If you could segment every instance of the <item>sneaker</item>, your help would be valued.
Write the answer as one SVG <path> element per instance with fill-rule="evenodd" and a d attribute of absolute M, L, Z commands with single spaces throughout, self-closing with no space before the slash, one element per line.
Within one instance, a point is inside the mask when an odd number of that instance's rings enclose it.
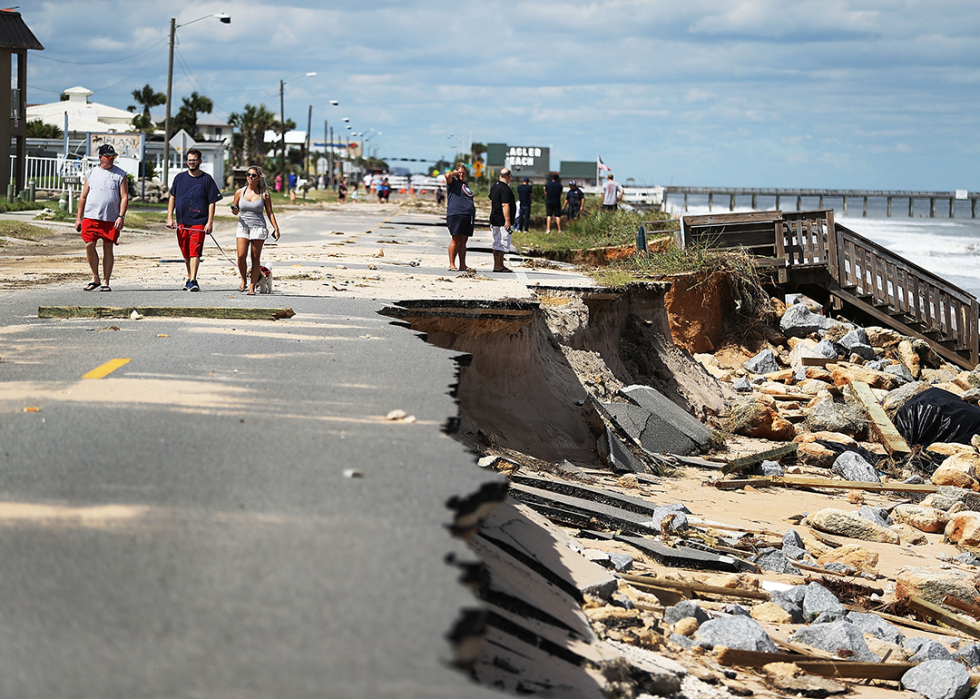
<path fill-rule="evenodd" d="M 200 292 L 200 286 L 196 280 L 192 280 L 188 282 L 188 287 L 189 291 L 194 292 Z"/>
<path fill-rule="evenodd" d="M 189 291 L 192 287 L 192 282 L 188 279 L 185 283 L 184 287 L 182 287 L 182 290 Z"/>

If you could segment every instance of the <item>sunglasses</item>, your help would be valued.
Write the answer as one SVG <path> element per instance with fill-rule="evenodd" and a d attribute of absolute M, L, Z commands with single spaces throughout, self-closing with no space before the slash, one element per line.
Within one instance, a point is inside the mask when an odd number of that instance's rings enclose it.
<path fill-rule="evenodd" d="M 192 163 L 198 163 L 202 161 L 199 159 L 187 159 L 187 161 L 185 162 Z"/>
<path fill-rule="evenodd" d="M 259 175 L 256 173 L 247 173 L 246 176 L 248 178 L 257 178 Z"/>

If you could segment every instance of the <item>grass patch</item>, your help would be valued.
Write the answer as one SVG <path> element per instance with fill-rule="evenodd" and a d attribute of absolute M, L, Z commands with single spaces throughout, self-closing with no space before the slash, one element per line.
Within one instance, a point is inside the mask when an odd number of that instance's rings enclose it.
<path fill-rule="evenodd" d="M 0 221 L 0 237 L 9 237 L 24 240 L 38 240 L 56 234 L 51 229 L 17 221 Z M 0 246 L 11 244 L 11 241 L 5 240 L 0 240 Z"/>
<path fill-rule="evenodd" d="M 555 229 L 549 236 L 541 231 L 515 232 L 513 236 L 514 243 L 521 249 L 533 249 L 545 251 L 566 251 L 630 245 L 635 243 L 635 237 L 640 225 L 645 223 L 648 231 L 648 237 L 657 230 L 672 230 L 677 227 L 667 214 L 656 212 L 614 211 L 594 210 L 564 224 L 560 234 Z"/>
<path fill-rule="evenodd" d="M 16 199 L 12 200 L 8 200 L 4 198 L 0 198 L 0 213 L 12 212 L 13 211 L 38 210 L 45 208 L 45 204 L 38 202 L 23 202 Z"/>
<path fill-rule="evenodd" d="M 167 215 L 166 210 L 137 210 L 129 209 L 126 214 L 125 221 L 125 228 L 143 229 L 152 223 L 165 223 Z M 39 213 L 36 219 L 41 220 L 75 224 L 77 213 L 69 213 L 57 207 L 46 207 L 45 211 Z"/>

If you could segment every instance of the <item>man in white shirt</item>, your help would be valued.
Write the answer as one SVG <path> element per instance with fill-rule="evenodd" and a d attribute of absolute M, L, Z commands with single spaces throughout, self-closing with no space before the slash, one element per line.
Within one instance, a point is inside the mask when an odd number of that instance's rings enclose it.
<path fill-rule="evenodd" d="M 614 180 L 612 172 L 607 176 L 607 180 L 603 186 L 603 199 L 602 206 L 603 210 L 617 210 L 619 201 L 622 199 L 624 190 L 622 186 Z"/>
<path fill-rule="evenodd" d="M 76 229 L 86 243 L 86 254 L 94 279 L 83 288 L 87 291 L 98 290 L 105 292 L 111 291 L 110 282 L 114 261 L 113 246 L 117 244 L 123 226 L 129 199 L 128 185 L 126 173 L 114 164 L 117 155 L 112 145 L 104 144 L 99 148 L 99 167 L 93 168 L 86 173 L 84 186 L 79 199 L 76 220 Z M 97 245 L 99 239 L 103 240 L 103 274 L 100 281 Z"/>

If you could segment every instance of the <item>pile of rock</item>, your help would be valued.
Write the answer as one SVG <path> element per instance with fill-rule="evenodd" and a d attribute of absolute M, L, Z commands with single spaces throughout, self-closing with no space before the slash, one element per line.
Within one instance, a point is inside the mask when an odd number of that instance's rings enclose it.
<path fill-rule="evenodd" d="M 156 180 L 147 180 L 144 187 L 142 181 L 136 181 L 134 189 L 130 193 L 131 200 L 149 203 L 162 203 L 166 202 L 169 196 L 169 189 L 160 182 Z"/>

